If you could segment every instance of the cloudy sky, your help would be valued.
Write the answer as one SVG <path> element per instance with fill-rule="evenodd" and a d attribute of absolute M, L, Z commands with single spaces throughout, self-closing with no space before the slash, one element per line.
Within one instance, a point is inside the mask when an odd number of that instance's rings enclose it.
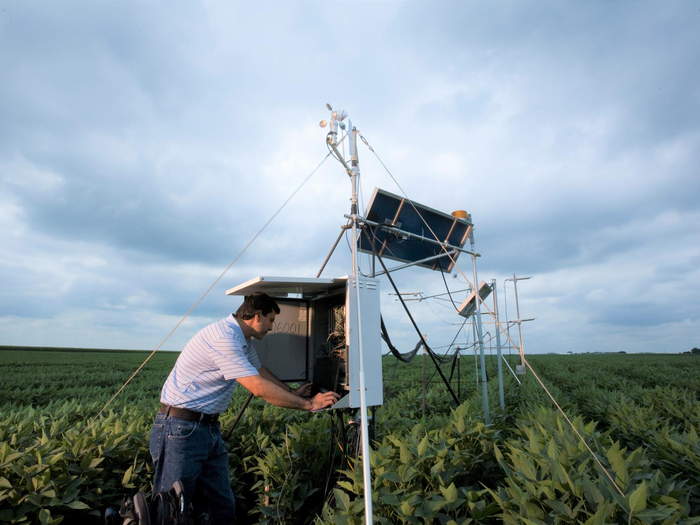
<path fill-rule="evenodd" d="M 327 154 L 325 135 L 318 122 L 329 117 L 324 104 L 346 110 L 403 190 L 364 145 L 359 149 L 363 205 L 377 186 L 446 212 L 464 208 L 474 217 L 479 279 L 497 279 L 501 311 L 515 318 L 511 274 L 533 277 L 519 283 L 521 316 L 537 320 L 523 326 L 525 352 L 605 351 L 682 352 L 700 344 L 700 5 L 696 2 L 416 2 L 45 2 L 2 0 L 0 12 L 0 345 L 154 349 Z M 236 309 L 238 302 L 224 291 L 257 275 L 315 276 L 349 213 L 350 183 L 339 164 L 328 158 L 163 347 L 178 351 L 196 330 Z M 443 296 L 408 304 L 433 347 L 446 348 L 457 333 L 461 319 Z M 382 311 L 393 339 L 408 350 L 418 340 L 386 281 L 382 281 Z M 395 273 L 400 290 L 429 296 L 446 291 L 439 273 L 411 268 Z M 348 242 L 341 242 L 323 276 L 342 276 L 351 272 Z M 456 299 L 464 298 L 464 277 L 457 271 L 445 278 Z M 462 256 L 458 265 L 471 281 L 471 260 Z M 469 330 L 458 335 L 456 343 L 469 344 Z"/>

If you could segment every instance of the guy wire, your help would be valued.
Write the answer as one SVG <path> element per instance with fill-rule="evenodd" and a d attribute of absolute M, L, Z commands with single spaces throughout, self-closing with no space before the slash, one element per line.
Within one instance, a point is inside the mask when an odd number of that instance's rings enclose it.
<path fill-rule="evenodd" d="M 524 364 L 526 364 L 528 368 L 551 400 L 573 430 L 590 453 L 596 462 L 623 498 L 626 496 L 603 465 L 586 441 L 581 435 L 539 377 L 525 357 L 522 349 L 515 344 L 483 300 L 479 293 L 475 293 L 475 300 L 483 305 L 492 317 L 497 326 L 518 351 Z M 452 262 L 454 266 L 461 274 L 473 290 L 478 290 L 478 287 L 472 285 L 456 261 L 439 239 L 412 201 L 386 166 L 376 152 L 360 134 L 362 140 L 374 154 L 377 159 L 387 172 L 396 185 L 417 214 L 421 219 L 447 256 Z"/>
<path fill-rule="evenodd" d="M 149 355 L 137 369 L 114 395 L 88 424 L 81 434 L 85 432 L 124 389 L 151 358 L 162 346 L 198 305 L 218 283 L 228 271 L 248 249 L 252 244 L 286 206 L 308 181 L 320 168 L 332 153 L 328 153 L 312 172 L 303 181 L 262 227 L 212 284 L 187 312 L 154 350 Z"/>

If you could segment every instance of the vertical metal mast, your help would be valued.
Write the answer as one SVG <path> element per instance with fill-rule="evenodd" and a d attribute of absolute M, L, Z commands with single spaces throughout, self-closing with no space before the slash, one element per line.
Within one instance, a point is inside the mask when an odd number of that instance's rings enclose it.
<path fill-rule="evenodd" d="M 500 335 L 500 324 L 498 314 L 497 289 L 496 280 L 492 278 L 492 285 L 494 300 L 494 312 L 495 328 L 497 348 L 498 366 L 498 373 L 499 395 L 500 405 L 503 410 L 505 408 L 502 369 L 502 349 Z"/>
<path fill-rule="evenodd" d="M 358 333 L 359 375 L 361 422 L 363 477 L 365 505 L 365 520 L 366 524 L 372 524 L 372 492 L 370 468 L 370 451 L 368 429 L 368 418 L 365 379 L 362 343 L 361 320 L 360 285 L 357 263 L 357 217 L 358 213 L 357 206 L 357 189 L 359 174 L 359 163 L 357 149 L 357 131 L 348 119 L 348 130 L 350 134 L 351 172 L 352 191 L 351 204 L 352 228 L 352 281 L 355 287 L 357 311 Z"/>
<path fill-rule="evenodd" d="M 524 358 L 524 352 L 522 338 L 521 323 L 521 319 L 519 311 L 519 306 L 517 290 L 517 279 L 515 273 L 513 273 L 513 278 L 515 295 L 516 309 L 516 313 L 518 321 L 517 323 L 518 327 L 520 348 L 521 360 L 521 366 L 525 367 Z"/>
<path fill-rule="evenodd" d="M 472 260 L 474 284 L 473 284 L 475 292 L 477 329 L 480 351 L 480 359 L 482 378 L 483 403 L 485 423 L 489 425 L 490 421 L 487 384 L 487 380 L 485 364 L 485 358 L 483 340 L 483 332 L 481 316 L 481 297 L 479 291 L 479 284 L 476 267 L 476 255 L 474 247 L 473 231 L 470 238 L 472 250 Z M 471 215 L 468 220 L 471 222 Z"/>
<path fill-rule="evenodd" d="M 525 370 L 524 353 L 522 334 L 521 328 L 522 320 L 520 316 L 518 295 L 517 288 L 517 281 L 530 279 L 530 277 L 516 278 L 516 274 L 513 272 L 513 279 L 515 295 L 517 322 L 518 329 L 519 335 L 519 339 L 521 359 L 521 363 L 523 374 Z"/>
<path fill-rule="evenodd" d="M 362 343 L 361 301 L 359 273 L 357 266 L 357 239 L 358 208 L 357 187 L 360 173 L 357 149 L 357 131 L 349 120 L 347 125 L 348 135 L 350 139 L 350 151 L 351 159 L 349 167 L 337 148 L 337 128 L 346 129 L 346 125 L 342 122 L 347 115 L 343 110 L 339 113 L 333 110 L 328 103 L 327 108 L 331 112 L 330 130 L 326 141 L 335 152 L 351 179 L 352 193 L 351 191 L 352 271 L 349 286 L 354 286 L 356 297 L 357 341 L 358 347 L 360 404 L 361 412 L 361 436 L 362 442 L 364 491 L 365 505 L 365 520 L 366 524 L 372 524 L 372 491 L 370 471 L 370 453 L 368 429 L 368 418 L 363 354 Z M 324 128 L 327 121 L 323 120 L 319 125 Z M 353 317 L 346 311 L 346 318 Z"/>
<path fill-rule="evenodd" d="M 337 128 L 346 129 L 346 125 L 342 121 L 348 116 L 344 111 L 338 112 L 332 110 L 330 104 L 325 105 L 331 113 L 330 130 L 327 137 L 327 143 L 333 150 L 351 178 L 352 190 L 351 194 L 352 266 L 352 276 L 349 280 L 349 286 L 355 288 L 355 301 L 357 325 L 357 350 L 359 370 L 359 391 L 361 414 L 361 432 L 363 460 L 363 471 L 365 506 L 365 523 L 372 524 L 372 506 L 370 468 L 370 452 L 368 430 L 367 396 L 366 389 L 362 343 L 361 301 L 359 273 L 357 266 L 357 241 L 358 207 L 357 188 L 359 176 L 359 163 L 357 151 L 357 138 L 358 132 L 349 120 L 347 126 L 350 143 L 351 162 L 349 167 L 337 148 Z M 328 124 L 322 119 L 319 126 L 324 127 Z M 353 319 L 351 314 L 346 311 L 346 318 Z"/>

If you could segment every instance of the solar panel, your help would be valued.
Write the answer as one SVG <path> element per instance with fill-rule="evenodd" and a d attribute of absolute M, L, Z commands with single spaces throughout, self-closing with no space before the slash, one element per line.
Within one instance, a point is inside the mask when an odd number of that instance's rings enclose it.
<path fill-rule="evenodd" d="M 418 266 L 450 273 L 454 264 L 442 247 L 427 240 L 435 240 L 434 233 L 439 241 L 455 247 L 462 248 L 471 232 L 472 226 L 469 221 L 433 209 L 380 189 L 376 187 L 366 212 L 366 219 L 379 226 L 369 226 L 371 241 L 363 234 L 358 241 L 358 250 L 367 253 L 372 253 L 374 249 L 382 257 L 408 263 L 414 263 Z M 453 253 L 452 258 L 456 260 L 460 252 L 446 248 Z M 403 236 L 397 229 L 408 234 Z M 419 239 L 413 236 L 420 236 L 427 239 Z M 387 230 L 384 226 L 396 228 Z"/>

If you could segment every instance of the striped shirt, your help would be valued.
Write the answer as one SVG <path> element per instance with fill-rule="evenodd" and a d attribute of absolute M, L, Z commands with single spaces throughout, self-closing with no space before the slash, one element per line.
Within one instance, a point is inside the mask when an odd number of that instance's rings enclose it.
<path fill-rule="evenodd" d="M 211 324 L 199 331 L 186 345 L 164 385 L 161 394 L 161 402 L 168 405 L 214 414 L 224 412 L 228 406 L 237 383 L 236 378 L 258 375 L 258 370 L 261 366 L 255 349 L 250 340 L 245 338 L 236 318 L 231 314 L 226 318 Z"/>

